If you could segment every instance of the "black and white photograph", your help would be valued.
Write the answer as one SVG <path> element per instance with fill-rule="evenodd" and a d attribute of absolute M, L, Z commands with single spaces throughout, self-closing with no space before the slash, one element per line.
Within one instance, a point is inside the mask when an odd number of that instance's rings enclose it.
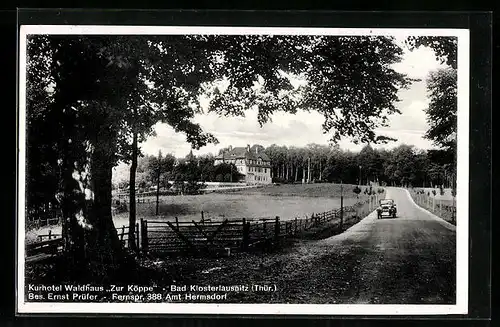
<path fill-rule="evenodd" d="M 127 313 L 361 315 L 431 315 L 468 314 L 468 281 L 469 31 L 465 29 L 253 27 L 149 26 L 21 25 L 19 41 L 19 137 L 17 248 L 17 310 L 21 313 Z"/>

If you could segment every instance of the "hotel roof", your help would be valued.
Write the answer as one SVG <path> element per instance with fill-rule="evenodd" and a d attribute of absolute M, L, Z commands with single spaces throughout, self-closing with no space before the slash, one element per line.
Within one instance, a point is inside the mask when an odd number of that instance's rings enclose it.
<path fill-rule="evenodd" d="M 215 157 L 217 159 L 249 159 L 258 160 L 259 158 L 265 161 L 271 161 L 267 154 L 262 151 L 257 151 L 257 145 L 254 145 L 249 151 L 249 147 L 235 147 L 226 152 Z"/>

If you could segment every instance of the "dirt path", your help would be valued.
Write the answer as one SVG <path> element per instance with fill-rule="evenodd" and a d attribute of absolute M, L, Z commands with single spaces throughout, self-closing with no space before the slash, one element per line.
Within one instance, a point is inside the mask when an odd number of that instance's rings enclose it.
<path fill-rule="evenodd" d="M 389 303 L 393 304 L 440 303 L 455 303 L 455 253 L 456 243 L 454 230 L 417 207 L 410 199 L 406 191 L 401 189 L 388 189 L 387 197 L 394 199 L 398 206 L 398 218 L 376 219 L 374 213 L 342 234 L 320 241 L 300 242 L 283 252 L 260 257 L 253 255 L 242 255 L 229 260 L 212 263 L 213 270 L 203 273 L 193 269 L 190 282 L 199 284 L 214 283 L 227 284 L 267 284 L 276 285 L 278 292 L 264 293 L 240 293 L 232 295 L 231 302 L 297 303 Z"/>

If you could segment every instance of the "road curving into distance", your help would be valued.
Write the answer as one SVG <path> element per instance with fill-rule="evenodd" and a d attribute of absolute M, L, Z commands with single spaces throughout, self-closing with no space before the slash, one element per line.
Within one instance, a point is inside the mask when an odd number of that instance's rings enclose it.
<path fill-rule="evenodd" d="M 225 280 L 239 280 L 243 282 L 263 282 L 277 284 L 278 290 L 269 301 L 275 303 L 319 303 L 358 304 L 454 304 L 456 283 L 456 235 L 454 229 L 441 222 L 439 218 L 420 208 L 412 201 L 409 194 L 405 189 L 387 187 L 386 198 L 394 199 L 398 209 L 398 217 L 377 219 L 375 211 L 343 233 L 323 240 L 303 242 L 281 254 L 263 258 L 258 268 L 240 263 L 241 269 L 222 269 L 220 279 Z"/>

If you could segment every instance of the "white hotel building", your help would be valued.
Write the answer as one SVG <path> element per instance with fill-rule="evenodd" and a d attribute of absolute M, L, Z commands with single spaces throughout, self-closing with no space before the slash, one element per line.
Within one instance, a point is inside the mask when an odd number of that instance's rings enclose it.
<path fill-rule="evenodd" d="M 245 182 L 248 184 L 272 184 L 271 173 L 271 162 L 269 157 L 263 151 L 259 151 L 260 145 L 253 145 L 251 148 L 248 144 L 247 147 L 229 147 L 228 151 L 222 153 L 215 158 L 215 165 L 223 163 L 233 163 L 237 168 L 239 173 L 244 175 L 240 180 L 240 182 Z"/>

